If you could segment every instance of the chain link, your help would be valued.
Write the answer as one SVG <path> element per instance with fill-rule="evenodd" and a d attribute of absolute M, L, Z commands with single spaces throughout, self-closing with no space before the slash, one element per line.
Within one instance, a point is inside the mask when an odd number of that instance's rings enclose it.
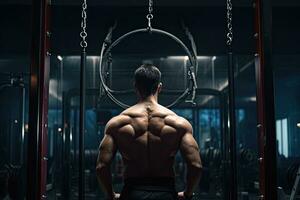
<path fill-rule="evenodd" d="M 148 10 L 149 12 L 146 17 L 148 21 L 148 29 L 151 30 L 152 29 L 151 22 L 151 21 L 153 18 L 154 17 L 152 13 L 153 13 L 153 0 L 149 0 L 149 6 Z"/>
<path fill-rule="evenodd" d="M 153 0 L 149 0 L 149 14 L 152 14 L 153 10 Z"/>
<path fill-rule="evenodd" d="M 231 46 L 233 41 L 233 32 L 232 17 L 232 10 L 233 8 L 231 0 L 227 0 L 227 36 L 226 34 L 227 38 L 227 42 L 226 42 L 228 46 Z"/>
<path fill-rule="evenodd" d="M 83 0 L 82 9 L 81 18 L 82 16 L 81 26 L 81 30 L 80 35 L 81 39 L 80 46 L 85 49 L 87 46 L 87 42 L 86 40 L 87 34 L 86 30 L 87 26 L 87 0 Z"/>

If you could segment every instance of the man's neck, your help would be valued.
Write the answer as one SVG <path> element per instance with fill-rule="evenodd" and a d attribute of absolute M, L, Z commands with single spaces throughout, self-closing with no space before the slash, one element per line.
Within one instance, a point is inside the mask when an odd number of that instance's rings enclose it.
<path fill-rule="evenodd" d="M 158 103 L 157 96 L 158 95 L 151 95 L 145 98 L 141 98 L 139 99 L 139 103 L 144 103 L 157 104 Z"/>

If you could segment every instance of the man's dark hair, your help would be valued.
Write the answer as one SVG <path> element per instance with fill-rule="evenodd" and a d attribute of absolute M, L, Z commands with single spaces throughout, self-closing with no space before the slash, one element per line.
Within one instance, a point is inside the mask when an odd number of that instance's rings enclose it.
<path fill-rule="evenodd" d="M 135 86 L 143 98 L 150 96 L 150 95 L 155 93 L 159 83 L 160 83 L 161 79 L 161 73 L 158 68 L 151 64 L 143 64 L 135 71 L 134 76 Z"/>

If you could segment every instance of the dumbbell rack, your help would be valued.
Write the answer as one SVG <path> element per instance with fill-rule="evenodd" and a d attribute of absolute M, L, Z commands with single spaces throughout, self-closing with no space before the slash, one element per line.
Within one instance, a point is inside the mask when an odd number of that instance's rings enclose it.
<path fill-rule="evenodd" d="M 299 183 L 300 177 L 300 165 L 299 165 L 296 178 L 295 181 L 294 186 L 293 186 L 290 198 L 290 200 L 295 200 L 295 196 L 296 196 Z"/>

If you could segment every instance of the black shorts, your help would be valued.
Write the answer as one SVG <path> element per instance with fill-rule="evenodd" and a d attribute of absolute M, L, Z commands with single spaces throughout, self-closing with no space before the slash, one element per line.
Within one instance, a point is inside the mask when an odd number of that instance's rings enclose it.
<path fill-rule="evenodd" d="M 175 189 L 174 179 L 172 178 L 129 178 L 124 181 L 124 183 L 125 183 L 122 191 L 120 199 L 123 200 L 177 200 L 177 193 Z"/>

